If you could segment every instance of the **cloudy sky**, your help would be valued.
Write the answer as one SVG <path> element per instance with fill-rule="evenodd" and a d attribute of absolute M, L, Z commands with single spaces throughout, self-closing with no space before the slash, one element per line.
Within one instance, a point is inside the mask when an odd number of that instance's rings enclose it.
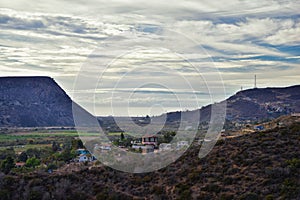
<path fill-rule="evenodd" d="M 253 87 L 255 73 L 258 78 L 258 87 L 284 86 L 299 84 L 300 72 L 299 66 L 300 62 L 300 2 L 295 0 L 227 0 L 214 1 L 202 0 L 178 1 L 113 0 L 109 1 L 95 0 L 84 1 L 80 0 L 67 1 L 59 0 L 49 1 L 1 0 L 0 5 L 0 66 L 1 76 L 22 76 L 43 75 L 53 77 L 72 98 L 91 112 L 98 115 L 155 115 L 167 111 L 193 109 L 222 99 L 240 90 Z"/>

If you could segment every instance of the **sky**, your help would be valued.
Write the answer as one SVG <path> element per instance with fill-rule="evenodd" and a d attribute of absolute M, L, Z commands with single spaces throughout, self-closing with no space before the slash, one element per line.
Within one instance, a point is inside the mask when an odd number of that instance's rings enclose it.
<path fill-rule="evenodd" d="M 293 0 L 226 0 L 214 1 L 202 0 L 178 1 L 113 0 L 109 1 L 97 0 L 84 1 L 80 0 L 67 1 L 61 0 L 48 1 L 2 0 L 0 4 L 0 76 L 51 76 L 66 91 L 69 96 L 93 114 L 103 116 L 107 115 L 130 116 L 154 115 L 177 110 L 192 110 L 208 104 L 220 101 L 240 90 L 254 88 L 254 75 L 257 75 L 257 87 L 281 87 L 299 84 L 300 72 L 299 68 L 300 60 L 300 2 Z"/>

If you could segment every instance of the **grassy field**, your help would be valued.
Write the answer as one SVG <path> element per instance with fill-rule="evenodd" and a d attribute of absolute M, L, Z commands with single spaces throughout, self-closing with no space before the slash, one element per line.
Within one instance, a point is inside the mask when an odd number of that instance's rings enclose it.
<path fill-rule="evenodd" d="M 108 133 L 108 136 L 120 136 L 121 134 L 121 132 L 112 132 Z M 129 136 L 134 136 L 134 134 L 132 133 L 125 132 L 123 133 L 125 137 L 126 135 Z"/>
<path fill-rule="evenodd" d="M 4 146 L 0 147 L 0 150 L 7 149 L 9 147 L 13 147 L 16 154 L 18 154 L 29 149 L 35 149 L 33 148 L 42 149 L 48 147 L 50 148 L 51 146 L 51 144 L 25 144 L 27 145 L 23 145 L 9 146 Z"/>
<path fill-rule="evenodd" d="M 21 152 L 26 150 L 30 148 L 40 148 L 51 147 L 52 143 L 55 142 L 60 143 L 64 143 L 64 139 L 65 140 L 69 138 L 84 137 L 95 137 L 99 136 L 99 133 L 92 133 L 78 134 L 77 131 L 73 130 L 39 130 L 37 131 L 19 131 L 11 133 L 0 133 L 0 149 L 4 149 L 9 147 L 13 147 L 16 152 Z"/>
<path fill-rule="evenodd" d="M 13 147 L 16 153 L 24 151 L 31 148 L 38 148 L 38 149 L 47 147 L 51 147 L 53 142 L 55 142 L 59 144 L 63 144 L 71 138 L 84 137 L 94 140 L 94 139 L 99 138 L 100 134 L 91 132 L 92 133 L 84 133 L 79 134 L 76 130 L 28 130 L 19 130 L 11 132 L 4 133 L 4 132 L 0 133 L 0 150 L 3 149 Z M 121 136 L 121 132 L 111 132 L 106 135 L 112 140 Z M 134 134 L 126 132 L 122 134 L 126 137 L 133 137 Z"/>
<path fill-rule="evenodd" d="M 35 139 L 51 137 L 78 137 L 79 135 L 78 133 L 76 132 L 19 132 L 19 133 L 1 134 L 0 135 L 0 141 L 18 140 L 25 139 Z M 98 133 L 83 133 L 85 134 L 80 134 L 81 137 L 82 136 L 97 136 L 100 134 Z"/>

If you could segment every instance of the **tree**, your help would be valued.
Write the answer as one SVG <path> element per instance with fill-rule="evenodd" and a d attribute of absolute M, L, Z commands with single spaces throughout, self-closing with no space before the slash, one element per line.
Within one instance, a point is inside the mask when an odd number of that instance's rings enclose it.
<path fill-rule="evenodd" d="M 76 153 L 75 152 L 70 150 L 71 149 L 65 149 L 65 151 L 64 149 L 60 155 L 60 159 L 64 161 L 65 162 L 69 161 L 74 158 L 76 157 Z"/>
<path fill-rule="evenodd" d="M 26 153 L 28 157 L 33 157 L 40 158 L 41 154 L 40 150 L 39 150 L 36 148 L 31 148 L 27 150 Z"/>
<path fill-rule="evenodd" d="M 84 148 L 83 142 L 79 139 L 74 139 L 72 142 L 72 149 L 77 149 Z"/>
<path fill-rule="evenodd" d="M 40 165 L 40 160 L 38 158 L 34 157 L 27 159 L 26 164 L 27 167 L 31 167 L 35 168 L 36 166 Z"/>
<path fill-rule="evenodd" d="M 10 156 L 11 158 L 15 158 L 16 157 L 14 149 L 11 147 L 9 148 L 5 148 L 7 149 L 0 150 L 0 160 L 3 160 Z"/>
<path fill-rule="evenodd" d="M 1 171 L 5 173 L 6 174 L 8 174 L 15 165 L 14 161 L 12 157 L 8 156 L 1 164 Z"/>
<path fill-rule="evenodd" d="M 50 163 L 47 168 L 47 170 L 53 170 L 58 168 L 57 165 L 53 164 L 55 163 Z"/>
<path fill-rule="evenodd" d="M 60 149 L 59 144 L 54 141 L 52 143 L 52 150 L 55 152 L 59 150 Z"/>
<path fill-rule="evenodd" d="M 121 141 L 123 141 L 125 138 L 124 133 L 122 131 L 120 137 L 121 137 Z"/>
<path fill-rule="evenodd" d="M 18 160 L 22 162 L 26 162 L 28 158 L 28 156 L 26 152 L 24 151 L 18 156 Z"/>

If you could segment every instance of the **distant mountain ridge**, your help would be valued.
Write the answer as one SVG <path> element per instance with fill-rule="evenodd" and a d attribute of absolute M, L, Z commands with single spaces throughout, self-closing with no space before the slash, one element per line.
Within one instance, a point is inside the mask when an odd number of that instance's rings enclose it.
<path fill-rule="evenodd" d="M 71 99 L 57 83 L 52 78 L 40 76 L 38 77 L 4 77 L 0 78 L 0 127 L 65 127 L 74 126 L 74 120 L 72 110 L 72 105 L 75 105 L 79 112 L 84 113 L 84 117 L 94 117 L 71 100 Z M 241 91 L 225 100 L 227 104 L 227 109 L 226 120 L 254 120 L 271 119 L 294 112 L 300 112 L 300 85 L 281 88 L 258 88 Z M 197 116 L 197 112 L 200 112 L 200 122 L 210 121 L 211 105 L 209 105 L 193 111 L 186 111 L 191 118 Z M 176 125 L 180 120 L 182 112 L 178 111 L 164 114 L 162 115 L 167 115 L 167 123 L 174 123 Z M 114 120 L 109 117 L 101 117 L 100 124 L 105 124 L 111 127 Z M 136 118 L 137 123 L 143 120 Z"/>
<path fill-rule="evenodd" d="M 300 112 L 300 85 L 295 85 L 297 86 L 293 86 L 282 88 L 256 88 L 238 92 L 238 93 L 227 99 L 227 119 L 251 120 L 260 119 L 269 119 L 276 118 L 280 116 L 296 112 Z"/>
<path fill-rule="evenodd" d="M 293 86 L 280 88 L 256 88 L 240 91 L 234 95 L 225 100 L 226 102 L 226 120 L 235 121 L 258 120 L 273 119 L 283 115 L 300 112 L 300 85 Z M 206 122 L 210 121 L 210 117 L 212 105 L 208 105 L 201 108 L 197 110 L 191 111 L 186 111 L 185 114 L 189 114 L 191 117 L 196 116 L 196 112 L 200 112 L 200 122 Z M 167 114 L 167 122 L 172 123 L 180 120 L 182 112 L 172 112 Z"/>
<path fill-rule="evenodd" d="M 291 113 L 296 113 L 300 112 L 300 85 L 280 88 L 256 88 L 240 91 L 218 104 L 226 102 L 226 120 L 235 122 L 258 121 L 275 119 L 276 118 L 283 115 L 287 115 Z M 157 121 L 166 119 L 166 123 L 165 126 L 166 130 L 177 130 L 179 127 L 182 113 L 185 113 L 185 119 L 190 119 L 190 121 L 194 121 L 200 115 L 199 122 L 209 122 L 211 118 L 212 105 L 207 105 L 199 109 L 191 111 L 181 111 L 166 113 L 159 116 L 151 117 Z M 101 125 L 105 128 L 109 127 L 107 130 L 112 132 L 117 131 L 121 131 L 115 122 L 114 117 L 98 117 Z M 137 124 L 143 125 L 140 120 L 144 121 L 143 118 L 132 117 L 131 119 Z M 117 121 L 124 120 L 122 121 L 130 120 L 120 116 Z"/>
<path fill-rule="evenodd" d="M 0 78 L 0 127 L 37 127 L 60 126 L 74 126 L 73 116 L 72 115 L 72 100 L 52 78 L 40 76 L 41 77 L 4 77 Z"/>

